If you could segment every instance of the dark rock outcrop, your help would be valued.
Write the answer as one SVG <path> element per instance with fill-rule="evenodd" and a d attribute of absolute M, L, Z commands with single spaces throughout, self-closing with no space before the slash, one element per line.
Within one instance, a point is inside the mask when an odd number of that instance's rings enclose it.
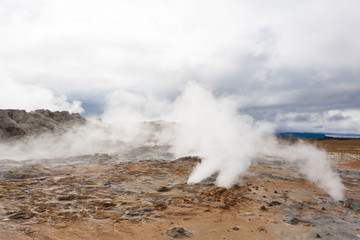
<path fill-rule="evenodd" d="M 186 238 L 184 237 L 188 238 L 193 236 L 193 234 L 182 227 L 175 227 L 166 231 L 166 235 L 167 235 L 173 238 Z"/>
<path fill-rule="evenodd" d="M 86 120 L 78 113 L 71 114 L 66 111 L 57 111 L 53 112 L 49 110 L 36 110 L 31 112 L 27 112 L 23 110 L 5 109 L 7 110 L 0 110 L 0 139 L 5 139 L 24 136 L 27 135 L 34 135 L 42 133 L 49 131 L 63 131 L 74 125 L 79 124 L 84 124 Z"/>

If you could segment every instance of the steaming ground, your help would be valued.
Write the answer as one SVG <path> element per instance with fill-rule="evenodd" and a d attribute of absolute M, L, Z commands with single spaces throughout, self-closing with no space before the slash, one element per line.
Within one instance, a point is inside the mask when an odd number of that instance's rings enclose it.
<path fill-rule="evenodd" d="M 238 107 L 231 97 L 216 97 L 209 91 L 194 83 L 189 83 L 180 96 L 171 103 L 160 103 L 150 98 L 140 98 L 136 94 L 124 93 L 120 92 L 111 99 L 107 109 L 102 117 L 103 121 L 98 120 L 90 121 L 85 125 L 70 129 L 65 133 L 59 134 L 51 133 L 26 138 L 21 141 L 4 143 L 0 145 L 0 158 L 21 160 L 30 159 L 64 157 L 101 153 L 116 154 L 120 155 L 132 148 L 144 146 L 169 146 L 169 152 L 176 157 L 195 155 L 202 157 L 202 162 L 198 164 L 188 178 L 188 184 L 198 183 L 216 174 L 216 185 L 228 188 L 239 182 L 256 159 L 266 156 L 284 159 L 297 164 L 300 172 L 304 174 L 309 181 L 314 182 L 322 188 L 335 200 L 342 200 L 344 196 L 344 187 L 339 176 L 332 169 L 325 152 L 301 142 L 292 145 L 281 143 L 274 137 L 271 124 L 262 122 L 256 122 L 250 116 L 239 114 Z"/>
<path fill-rule="evenodd" d="M 169 240 L 176 234 L 190 236 L 195 239 L 312 239 L 320 237 L 324 239 L 359 239 L 360 181 L 359 140 L 348 140 L 326 139 L 324 140 L 307 140 L 310 144 L 319 145 L 329 150 L 328 155 L 346 185 L 346 201 L 334 201 L 324 191 L 305 179 L 303 174 L 299 173 L 297 164 L 278 157 L 264 156 L 253 162 L 240 184 L 227 189 L 215 186 L 216 174 L 198 184 L 185 184 L 189 176 L 201 159 L 194 157 L 187 157 L 178 159 L 166 154 L 169 148 L 157 146 L 144 146 L 137 148 L 130 148 L 121 155 L 98 154 L 63 158 L 39 159 L 20 161 L 0 160 L 0 239 L 110 239 L 160 239 Z"/>

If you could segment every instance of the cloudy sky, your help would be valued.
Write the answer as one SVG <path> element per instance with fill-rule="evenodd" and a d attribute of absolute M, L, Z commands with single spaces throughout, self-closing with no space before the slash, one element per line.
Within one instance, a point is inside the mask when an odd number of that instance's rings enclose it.
<path fill-rule="evenodd" d="M 123 103 L 124 99 L 140 103 L 155 98 L 154 108 L 161 108 L 161 103 L 173 101 L 188 82 L 197 82 L 218 96 L 230 96 L 238 102 L 239 112 L 249 114 L 256 119 L 274 123 L 279 131 L 300 131 L 360 133 L 360 2 L 356 0 L 305 0 L 301 1 L 277 0 L 272 1 L 262 0 L 245 1 L 233 0 L 125 0 L 121 1 L 109 0 L 0 0 L 0 108 L 18 108 L 30 110 L 41 108 L 79 112 L 86 116 L 102 113 L 110 104 Z"/>

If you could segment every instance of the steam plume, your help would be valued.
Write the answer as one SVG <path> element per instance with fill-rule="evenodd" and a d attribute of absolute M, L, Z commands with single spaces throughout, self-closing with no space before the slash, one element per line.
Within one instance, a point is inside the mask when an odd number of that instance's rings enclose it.
<path fill-rule="evenodd" d="M 219 173 L 216 182 L 218 186 L 229 187 L 237 182 L 257 157 L 267 155 L 277 156 L 299 164 L 301 172 L 311 181 L 315 182 L 326 191 L 333 199 L 340 200 L 344 198 L 344 187 L 339 176 L 333 172 L 326 157 L 326 153 L 301 142 L 291 146 L 280 144 L 273 135 L 273 127 L 267 123 L 256 122 L 249 116 L 239 114 L 235 103 L 229 98 L 216 98 L 208 91 L 195 84 L 190 84 L 181 96 L 174 103 L 173 119 L 179 124 L 173 144 L 173 151 L 179 155 L 194 154 L 203 157 L 203 161 L 197 166 L 188 179 L 188 183 L 197 183 L 217 172 Z"/>
<path fill-rule="evenodd" d="M 238 182 L 250 166 L 258 157 L 270 155 L 279 157 L 298 164 L 302 173 L 311 181 L 316 183 L 327 192 L 333 199 L 340 200 L 344 198 L 344 187 L 339 176 L 333 172 L 324 152 L 300 142 L 293 145 L 280 144 L 273 134 L 274 130 L 272 125 L 268 123 L 255 121 L 249 115 L 239 114 L 237 105 L 231 97 L 216 97 L 209 91 L 194 83 L 189 83 L 179 97 L 172 103 L 142 98 L 138 100 L 137 96 L 129 93 L 118 92 L 114 94 L 116 101 L 111 101 L 104 116 L 110 123 L 93 121 L 84 126 L 72 129 L 60 136 L 48 134 L 15 144 L 0 144 L 0 158 L 20 159 L 71 156 L 103 152 L 111 154 L 121 153 L 126 148 L 145 145 L 161 145 L 168 144 L 172 146 L 171 150 L 177 157 L 191 154 L 200 156 L 204 159 L 194 170 L 188 178 L 188 184 L 197 183 L 218 172 L 216 183 L 218 186 L 229 187 Z M 161 123 L 161 128 L 141 123 L 141 119 L 145 120 L 165 120 L 168 124 Z M 152 108 L 161 104 L 161 108 Z M 126 99 L 133 100 L 130 104 Z"/>

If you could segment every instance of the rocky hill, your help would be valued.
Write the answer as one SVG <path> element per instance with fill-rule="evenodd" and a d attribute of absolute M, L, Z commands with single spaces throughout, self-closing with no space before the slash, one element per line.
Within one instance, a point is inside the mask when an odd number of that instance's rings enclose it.
<path fill-rule="evenodd" d="M 70 127 L 77 124 L 84 124 L 86 120 L 79 114 L 77 113 L 70 114 L 69 112 L 65 111 L 57 111 L 53 112 L 49 110 L 40 109 L 31 112 L 27 112 L 24 110 L 4 109 L 6 110 L 0 110 L 0 139 L 18 138 L 19 137 L 29 135 L 34 135 L 45 132 L 50 131 L 54 132 L 57 131 L 61 132 Z"/>

